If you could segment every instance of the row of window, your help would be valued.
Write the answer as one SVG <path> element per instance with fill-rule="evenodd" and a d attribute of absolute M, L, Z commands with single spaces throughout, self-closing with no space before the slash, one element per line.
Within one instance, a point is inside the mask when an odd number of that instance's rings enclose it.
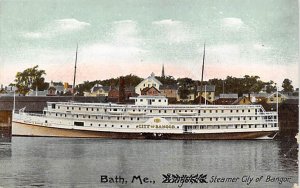
<path fill-rule="evenodd" d="M 226 117 L 222 118 L 209 118 L 210 121 L 216 120 L 214 121 L 219 121 L 219 119 L 223 119 L 224 121 L 228 120 L 231 121 L 232 119 L 231 117 L 227 118 Z M 177 118 L 177 121 L 186 121 L 186 118 Z M 238 117 L 237 120 L 246 120 L 246 117 L 240 118 L 242 117 Z M 199 118 L 202 122 L 203 120 L 204 122 L 204 118 Z M 249 117 L 248 120 L 252 120 L 252 117 Z M 195 117 L 196 122 L 198 122 L 198 118 L 196 118 Z M 255 121 L 256 120 L 259 118 L 255 117 Z M 191 120 L 194 121 L 194 118 Z"/>
<path fill-rule="evenodd" d="M 86 109 L 85 107 L 86 111 L 90 111 L 88 110 L 91 109 L 91 111 L 94 111 L 94 108 L 91 108 L 86 107 Z M 70 108 L 69 106 L 67 106 L 67 110 L 71 109 Z M 72 111 L 73 109 L 74 111 L 74 107 L 71 107 Z M 97 111 L 99 111 L 99 108 L 96 108 Z M 80 110 L 81 110 L 81 107 L 77 108 Z M 59 105 L 58 108 L 59 110 Z"/>
<path fill-rule="evenodd" d="M 262 124 L 264 125 L 236 125 L 232 126 L 228 125 L 224 126 L 218 125 L 207 125 L 193 126 L 189 126 L 188 125 L 187 130 L 189 129 L 193 129 L 191 128 L 196 129 L 221 129 L 221 128 L 225 129 L 236 128 L 234 129 L 241 128 L 267 128 L 268 126 L 267 124 Z M 270 127 L 277 127 L 277 124 L 272 124 L 270 125 L 269 126 Z"/>
<path fill-rule="evenodd" d="M 197 110 L 173 110 L 173 113 L 180 112 L 197 112 Z M 235 111 L 237 113 L 241 112 L 244 113 L 245 111 L 244 109 L 240 110 L 236 109 L 238 110 L 230 110 L 230 113 L 233 113 Z M 203 111 L 203 113 L 213 113 L 213 110 L 199 110 L 198 111 L 199 114 L 201 111 Z M 86 112 L 87 111 L 91 110 L 89 111 L 94 111 L 94 108 L 91 108 L 85 107 Z M 167 113 L 167 110 L 158 110 L 158 113 L 163 113 L 161 112 Z M 214 110 L 216 114 L 217 113 L 219 112 L 224 113 L 224 110 Z M 67 110 L 71 110 L 70 109 L 74 110 L 74 107 L 71 107 L 67 106 Z M 111 111 L 117 111 L 118 109 L 116 108 L 112 109 L 109 110 Z M 81 107 L 78 107 L 78 110 L 81 110 Z M 96 111 L 99 111 L 99 108 L 96 108 Z M 151 113 L 154 111 L 150 110 L 148 111 Z M 249 109 L 246 111 L 251 112 L 251 110 Z M 60 109 L 60 106 L 58 106 L 58 109 Z M 123 109 L 119 109 L 119 110 L 123 111 Z M 139 111 L 141 111 L 141 109 L 137 109 Z M 105 113 L 107 110 L 108 109 L 105 109 Z M 127 110 L 125 109 L 124 109 L 125 112 Z M 133 109 L 134 112 L 136 109 Z M 146 112 L 146 110 L 143 111 Z"/>
<path fill-rule="evenodd" d="M 85 118 L 91 119 L 91 115 L 83 115 L 80 117 Z M 104 119 L 104 116 L 94 116 L 96 120 L 97 119 L 100 118 L 100 119 Z M 135 120 L 140 120 L 140 119 L 139 117 L 135 118 L 134 117 L 130 117 L 130 121 L 131 120 L 137 119 Z M 121 119 L 125 120 L 125 117 L 116 117 L 116 120 L 120 120 Z M 67 117 L 67 114 L 60 114 L 60 117 Z M 79 117 L 78 113 L 77 115 L 72 115 L 73 119 L 74 117 L 79 118 Z M 109 121 L 111 118 L 110 116 L 106 116 Z M 58 116 L 58 113 L 55 113 L 55 116 Z"/>
<path fill-rule="evenodd" d="M 74 122 L 74 126 L 84 126 L 84 122 Z M 102 124 L 98 124 L 98 127 L 103 127 L 101 126 L 105 127 L 109 127 L 110 126 L 106 124 L 104 124 L 100 125 Z M 119 128 L 123 128 L 123 125 L 120 125 Z M 88 124 L 91 126 L 93 126 L 93 123 Z M 110 125 L 111 128 L 112 127 L 113 129 L 114 125 Z M 129 128 L 129 125 L 127 125 L 127 128 Z M 45 122 L 47 123 L 47 119 Z M 124 127 L 125 129 L 125 124 Z"/>
<path fill-rule="evenodd" d="M 156 102 L 154 101 L 162 102 L 162 100 L 160 99 L 154 100 L 156 99 L 145 99 L 145 102 L 146 101 L 151 100 L 151 102 Z M 144 101 L 144 99 L 140 99 L 139 101 L 142 102 Z M 138 99 L 135 99 L 135 102 L 139 102 L 138 101 Z M 166 98 L 164 101 L 165 102 L 167 102 Z"/>
<path fill-rule="evenodd" d="M 156 87 L 156 84 L 153 83 L 151 84 L 148 83 L 148 85 L 147 83 L 148 87 L 152 86 Z M 144 87 L 146 87 L 146 84 L 144 84 Z"/>
<path fill-rule="evenodd" d="M 131 121 L 135 120 L 139 121 L 141 119 L 138 117 L 118 117 L 102 116 L 93 116 L 96 119 L 102 119 L 102 120 L 106 117 L 105 119 L 110 120 L 131 120 Z M 225 121 L 229 120 L 230 122 L 232 119 L 232 117 L 217 118 L 219 117 L 213 118 L 209 118 L 209 121 L 217 121 L 221 120 Z M 196 122 L 200 121 L 204 121 L 204 119 L 208 120 L 206 119 L 208 118 L 190 118 L 187 120 L 192 121 L 196 121 Z M 86 118 L 91 119 L 92 116 L 91 115 L 81 115 L 81 118 Z M 67 114 L 61 114 L 55 113 L 55 117 L 56 116 L 60 115 L 60 117 L 67 117 Z M 242 120 L 246 120 L 246 117 L 238 117 L 235 119 L 239 121 Z M 179 118 L 178 116 L 177 121 L 185 121 L 188 119 L 186 118 Z M 72 115 L 73 118 L 79 118 L 79 117 L 78 113 L 77 115 Z M 253 117 L 248 117 L 248 120 L 252 120 Z M 259 117 L 254 117 L 255 120 L 259 119 L 257 118 Z"/>

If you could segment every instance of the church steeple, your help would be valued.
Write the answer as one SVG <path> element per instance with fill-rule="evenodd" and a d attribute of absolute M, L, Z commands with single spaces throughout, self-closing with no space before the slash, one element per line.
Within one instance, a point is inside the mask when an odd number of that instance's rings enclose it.
<path fill-rule="evenodd" d="M 164 67 L 164 63 L 162 66 L 162 72 L 161 77 L 165 77 Z"/>

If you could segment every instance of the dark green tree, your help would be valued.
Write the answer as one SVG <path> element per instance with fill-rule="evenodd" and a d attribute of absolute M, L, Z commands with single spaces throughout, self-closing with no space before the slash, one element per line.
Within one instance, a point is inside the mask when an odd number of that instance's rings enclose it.
<path fill-rule="evenodd" d="M 96 84 L 100 84 L 104 86 L 111 86 L 116 87 L 118 86 L 120 81 L 120 77 L 116 77 L 118 78 L 112 78 L 104 80 L 99 80 L 91 81 L 85 81 L 82 83 L 78 85 L 77 84 L 76 91 L 77 91 L 79 96 L 83 96 L 84 94 L 84 92 L 89 92 L 94 85 Z M 138 85 L 143 79 L 135 75 L 130 74 L 123 77 L 125 82 L 125 86 L 128 87 L 132 86 L 134 87 Z"/>
<path fill-rule="evenodd" d="M 266 91 L 266 93 L 272 93 L 276 91 L 276 87 L 273 81 L 272 80 L 270 81 L 265 83 Z"/>
<path fill-rule="evenodd" d="M 83 96 L 84 94 L 84 92 L 89 92 L 94 85 L 98 83 L 98 85 L 100 81 L 96 81 L 98 80 L 90 82 L 89 81 L 85 81 L 81 84 L 79 84 L 76 86 L 76 90 L 78 94 L 76 95 Z"/>
<path fill-rule="evenodd" d="M 224 93 L 226 93 L 227 92 L 226 87 L 226 80 L 225 80 L 214 78 L 215 79 L 210 79 L 208 82 L 213 85 L 215 85 L 215 95 L 217 95 L 217 96 L 222 93 L 223 93 L 223 85 L 224 87 Z"/>
<path fill-rule="evenodd" d="M 187 99 L 189 94 L 192 92 L 185 87 L 179 87 L 178 92 L 179 95 L 181 99 Z"/>
<path fill-rule="evenodd" d="M 177 79 L 178 89 L 178 93 L 181 99 L 187 99 L 189 94 L 194 93 L 195 91 L 195 81 L 192 80 L 192 79 L 185 77 L 187 78 L 179 78 Z"/>
<path fill-rule="evenodd" d="M 129 74 L 131 75 L 128 75 L 124 76 L 125 86 L 127 87 L 132 86 L 134 87 L 138 85 L 143 79 L 135 75 Z M 119 82 L 119 77 L 118 80 Z"/>
<path fill-rule="evenodd" d="M 164 85 L 176 85 L 177 83 L 177 82 L 174 78 L 173 76 L 167 76 L 163 77 L 155 77 Z"/>
<path fill-rule="evenodd" d="M 38 65 L 35 66 L 31 68 L 28 68 L 22 72 L 17 72 L 15 79 L 15 84 L 14 84 L 17 88 L 19 90 L 17 90 L 20 94 L 25 95 L 29 92 L 30 89 L 35 90 L 43 90 L 47 89 L 47 85 L 43 76 L 46 74 L 45 71 L 46 70 L 40 70 L 38 69 Z"/>
<path fill-rule="evenodd" d="M 286 78 L 285 78 L 282 84 L 282 87 L 284 92 L 293 92 L 294 89 L 293 88 L 292 83 L 291 85 L 292 81 Z"/>

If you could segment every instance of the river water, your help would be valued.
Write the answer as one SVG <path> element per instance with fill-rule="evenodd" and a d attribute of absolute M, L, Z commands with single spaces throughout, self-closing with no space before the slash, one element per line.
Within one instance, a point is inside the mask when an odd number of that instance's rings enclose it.
<path fill-rule="evenodd" d="M 0 143 L 0 187 L 223 187 L 293 187 L 293 184 L 298 182 L 297 145 L 295 141 L 281 140 L 225 141 L 187 141 L 153 140 L 127 140 L 93 139 L 46 138 L 38 137 L 13 137 L 11 143 Z M 183 178 L 183 175 L 203 175 L 204 182 Z M 168 174 L 174 175 L 173 179 L 167 179 L 163 175 L 168 176 Z M 183 184 L 179 182 L 185 180 Z M 164 181 L 169 183 L 162 183 Z"/>

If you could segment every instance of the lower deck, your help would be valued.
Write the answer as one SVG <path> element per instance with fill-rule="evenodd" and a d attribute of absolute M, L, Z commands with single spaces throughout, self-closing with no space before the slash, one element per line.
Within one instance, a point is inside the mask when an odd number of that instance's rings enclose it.
<path fill-rule="evenodd" d="M 183 140 L 234 140 L 257 139 L 272 139 L 278 131 L 267 130 L 263 131 L 243 132 L 237 132 L 201 133 L 145 133 L 121 132 L 99 131 L 88 130 L 70 129 L 53 127 L 49 127 L 17 122 L 13 122 L 12 129 L 12 136 L 32 136 L 55 137 L 59 137 L 82 138 L 101 138 L 124 139 L 160 139 Z"/>

